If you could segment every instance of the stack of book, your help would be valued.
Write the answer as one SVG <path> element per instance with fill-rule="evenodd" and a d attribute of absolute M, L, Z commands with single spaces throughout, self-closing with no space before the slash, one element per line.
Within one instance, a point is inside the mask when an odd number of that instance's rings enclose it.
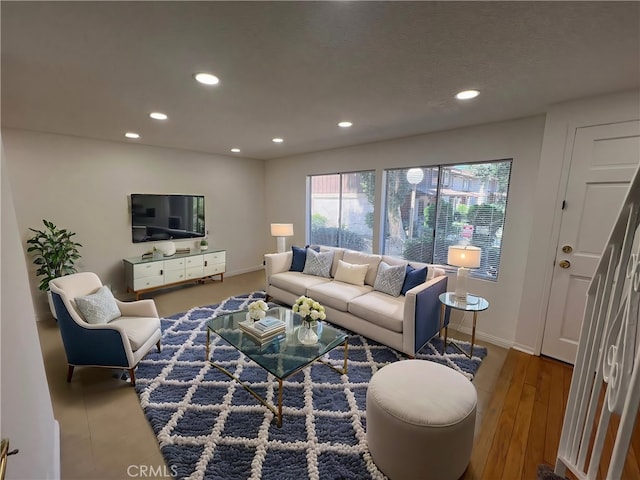
<path fill-rule="evenodd" d="M 251 338 L 261 344 L 269 342 L 285 331 L 285 323 L 281 320 L 274 317 L 267 317 L 255 322 L 248 320 L 243 321 L 238 324 L 240 329 L 251 336 Z"/>

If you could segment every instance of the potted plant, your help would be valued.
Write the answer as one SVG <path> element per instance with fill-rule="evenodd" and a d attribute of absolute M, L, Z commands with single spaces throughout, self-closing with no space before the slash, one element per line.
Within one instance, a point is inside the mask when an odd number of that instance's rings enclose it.
<path fill-rule="evenodd" d="M 49 281 L 55 278 L 76 272 L 75 262 L 81 257 L 77 249 L 83 245 L 73 241 L 72 237 L 76 234 L 65 229 L 60 229 L 50 221 L 42 220 L 46 228 L 42 230 L 28 228 L 35 234 L 26 241 L 29 246 L 27 252 L 32 253 L 34 257 L 33 263 L 38 266 L 36 273 L 40 278 L 39 290 L 47 292 L 49 303 L 53 316 L 57 319 L 49 288 Z"/>
<path fill-rule="evenodd" d="M 207 250 L 208 248 L 208 241 L 206 238 L 202 238 L 200 242 L 200 250 Z"/>

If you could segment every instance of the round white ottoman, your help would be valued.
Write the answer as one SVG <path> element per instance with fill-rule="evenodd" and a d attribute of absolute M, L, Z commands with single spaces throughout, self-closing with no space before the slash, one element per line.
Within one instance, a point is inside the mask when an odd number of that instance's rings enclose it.
<path fill-rule="evenodd" d="M 469 462 L 473 445 L 477 399 L 476 388 L 465 376 L 446 366 L 423 360 L 405 360 L 386 365 L 373 375 L 366 394 L 366 432 L 369 449 L 373 460 L 379 469 L 392 480 L 420 479 L 457 480 L 465 471 Z"/>

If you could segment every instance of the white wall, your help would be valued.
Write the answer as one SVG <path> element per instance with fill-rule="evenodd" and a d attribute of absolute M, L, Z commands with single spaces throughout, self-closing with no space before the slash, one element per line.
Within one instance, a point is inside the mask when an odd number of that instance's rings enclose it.
<path fill-rule="evenodd" d="M 377 192 L 381 189 L 383 169 L 390 168 L 465 163 L 469 162 L 513 158 L 511 180 L 503 239 L 503 248 L 499 280 L 495 282 L 470 278 L 469 290 L 488 298 L 490 309 L 478 316 L 478 337 L 509 347 L 515 338 L 525 273 L 526 257 L 530 242 L 534 204 L 535 182 L 537 178 L 544 126 L 544 116 L 528 118 L 357 146 L 267 161 L 266 174 L 267 223 L 279 221 L 294 223 L 293 244 L 301 245 L 305 244 L 305 204 L 307 175 L 376 169 Z M 379 251 L 378 236 L 375 232 L 374 252 Z M 465 319 L 465 329 L 469 329 L 471 316 Z M 455 279 L 450 277 L 449 289 L 453 288 Z"/>
<path fill-rule="evenodd" d="M 550 108 L 547 114 L 539 171 L 537 177 L 533 229 L 535 241 L 531 243 L 528 253 L 525 274 L 525 281 L 515 342 L 516 348 L 531 353 L 539 354 L 541 349 L 555 255 L 558 239 L 561 216 L 560 206 L 563 199 L 569 171 L 572 142 L 577 128 L 591 125 L 613 123 L 640 118 L 640 91 L 630 91 L 590 98 L 556 105 Z"/>
<path fill-rule="evenodd" d="M 130 193 L 173 193 L 205 195 L 206 226 L 209 231 L 210 249 L 218 248 L 227 250 L 227 276 L 262 268 L 263 254 L 269 246 L 268 226 L 265 220 L 264 197 L 264 161 L 160 148 L 11 129 L 2 129 L 9 177 L 14 193 L 19 236 L 23 243 L 29 236 L 29 227 L 42 228 L 42 219 L 49 219 L 59 226 L 77 232 L 76 240 L 82 244 L 79 270 L 95 272 L 121 296 L 124 289 L 123 258 L 139 255 L 151 249 L 152 243 L 132 244 L 129 199 Z M 48 314 L 45 295 L 38 291 L 33 265 L 29 264 L 29 274 L 38 316 Z M 177 246 L 198 244 L 196 240 L 176 241 Z"/>
<path fill-rule="evenodd" d="M 0 431 L 2 438 L 10 438 L 10 447 L 20 449 L 19 455 L 9 457 L 6 479 L 47 479 L 60 478 L 60 456 L 59 427 L 54 418 L 32 304 L 24 252 L 18 230 L 11 189 L 7 178 L 4 157 L 2 154 L 1 179 L 1 271 L 0 356 L 0 416 L 2 420 Z"/>

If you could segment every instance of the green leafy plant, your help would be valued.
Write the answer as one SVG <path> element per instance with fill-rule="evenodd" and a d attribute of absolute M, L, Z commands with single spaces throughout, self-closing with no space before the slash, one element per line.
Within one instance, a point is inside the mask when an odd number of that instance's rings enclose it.
<path fill-rule="evenodd" d="M 49 281 L 55 278 L 76 272 L 75 263 L 80 257 L 78 247 L 82 247 L 81 243 L 74 242 L 72 238 L 76 234 L 65 229 L 60 229 L 51 222 L 44 220 L 45 230 L 40 230 L 29 228 L 35 234 L 26 241 L 29 246 L 27 252 L 34 254 L 34 264 L 38 266 L 36 274 L 42 277 L 39 286 L 39 290 L 46 291 L 49 289 Z"/>

